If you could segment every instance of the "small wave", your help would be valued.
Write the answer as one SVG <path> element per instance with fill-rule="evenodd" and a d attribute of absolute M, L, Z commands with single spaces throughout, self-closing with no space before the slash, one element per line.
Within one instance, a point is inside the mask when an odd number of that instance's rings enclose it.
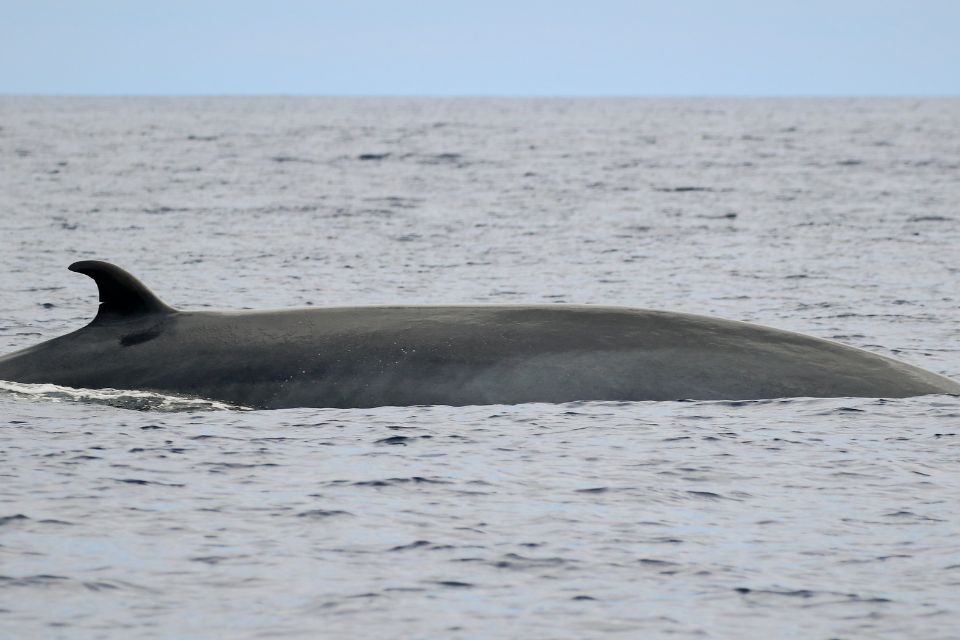
<path fill-rule="evenodd" d="M 106 388 L 102 389 L 82 389 L 49 384 L 29 384 L 0 380 L 0 397 L 9 396 L 24 400 L 35 401 L 70 402 L 103 405 L 130 410 L 145 411 L 178 412 L 226 410 L 250 410 L 246 407 L 228 403 L 187 396 L 164 394 L 154 392 Z"/>

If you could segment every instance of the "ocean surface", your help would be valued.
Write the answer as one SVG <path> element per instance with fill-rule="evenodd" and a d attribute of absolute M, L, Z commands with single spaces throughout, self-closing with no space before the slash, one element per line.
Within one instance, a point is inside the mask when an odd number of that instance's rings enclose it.
<path fill-rule="evenodd" d="M 196 399 L 0 383 L 0 638 L 25 638 L 957 638 L 960 620 L 960 397 L 787 400 L 243 411 Z M 180 308 L 262 308 L 389 303 L 592 303 L 647 307 L 723 316 L 834 339 L 960 379 L 960 99 L 816 100 L 137 98 L 0 98 L 0 354 L 80 328 L 93 317 L 98 299 L 93 281 L 65 270 L 76 259 L 105 259 L 129 269 L 169 303 Z"/>

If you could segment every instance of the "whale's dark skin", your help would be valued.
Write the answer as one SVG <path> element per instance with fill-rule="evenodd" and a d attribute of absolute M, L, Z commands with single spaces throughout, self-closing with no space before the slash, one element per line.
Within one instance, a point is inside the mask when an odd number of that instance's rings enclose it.
<path fill-rule="evenodd" d="M 505 404 L 589 400 L 757 399 L 787 397 L 903 397 L 930 394 L 960 394 L 960 384 L 912 365 L 826 340 L 750 324 L 702 316 L 639 309 L 596 306 L 533 305 L 332 307 L 258 312 L 181 312 L 164 304 L 133 276 L 107 262 L 83 261 L 69 268 L 96 279 L 102 301 L 94 322 L 77 331 L 0 358 L 0 379 L 26 383 L 51 383 L 70 387 L 131 389 L 183 394 L 258 408 Z"/>

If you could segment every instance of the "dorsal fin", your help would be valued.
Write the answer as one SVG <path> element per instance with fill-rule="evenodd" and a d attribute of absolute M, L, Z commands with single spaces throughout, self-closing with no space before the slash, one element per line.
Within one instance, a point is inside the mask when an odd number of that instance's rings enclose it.
<path fill-rule="evenodd" d="M 116 322 L 154 314 L 173 314 L 176 310 L 165 304 L 142 283 L 132 275 L 115 265 L 100 261 L 79 261 L 70 265 L 69 270 L 87 275 L 94 279 L 99 289 L 99 299 L 101 303 L 96 317 L 92 323 Z"/>

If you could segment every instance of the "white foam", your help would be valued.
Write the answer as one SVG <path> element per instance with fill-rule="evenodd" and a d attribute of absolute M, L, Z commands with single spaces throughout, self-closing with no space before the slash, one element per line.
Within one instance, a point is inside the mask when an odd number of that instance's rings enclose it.
<path fill-rule="evenodd" d="M 247 410 L 248 408 L 223 402 L 187 396 L 164 394 L 146 391 L 111 389 L 82 389 L 50 384 L 31 384 L 0 380 L 0 394 L 8 394 L 21 399 L 33 401 L 76 402 L 105 405 L 131 410 L 171 412 L 219 410 Z"/>

